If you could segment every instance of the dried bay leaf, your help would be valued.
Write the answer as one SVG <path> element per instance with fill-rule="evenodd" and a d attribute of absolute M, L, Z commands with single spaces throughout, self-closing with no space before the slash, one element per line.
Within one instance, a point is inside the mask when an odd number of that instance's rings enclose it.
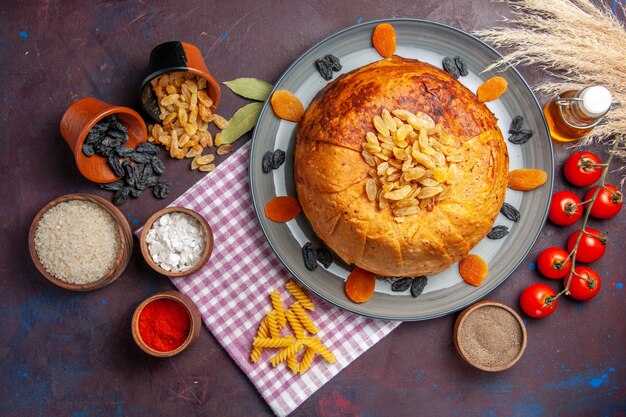
<path fill-rule="evenodd" d="M 230 88 L 234 93 L 246 98 L 259 101 L 264 101 L 268 98 L 273 86 L 265 81 L 254 78 L 240 78 L 229 81 L 223 82 L 223 84 Z"/>
<path fill-rule="evenodd" d="M 239 109 L 232 117 L 229 122 L 227 127 L 222 132 L 222 144 L 231 144 L 243 135 L 254 128 L 256 124 L 264 103 L 261 102 L 253 102 Z"/>

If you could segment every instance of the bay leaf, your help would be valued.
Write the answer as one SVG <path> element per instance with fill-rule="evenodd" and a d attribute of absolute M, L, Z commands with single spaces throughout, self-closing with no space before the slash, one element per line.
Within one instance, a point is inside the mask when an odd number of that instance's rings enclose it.
<path fill-rule="evenodd" d="M 259 101 L 264 101 L 268 98 L 273 86 L 265 81 L 254 78 L 239 78 L 230 81 L 222 82 L 235 93 L 243 97 Z"/>
<path fill-rule="evenodd" d="M 246 105 L 238 110 L 231 118 L 227 127 L 222 130 L 222 144 L 231 144 L 247 132 L 254 128 L 256 124 L 264 103 L 260 102 L 255 102 Z"/>

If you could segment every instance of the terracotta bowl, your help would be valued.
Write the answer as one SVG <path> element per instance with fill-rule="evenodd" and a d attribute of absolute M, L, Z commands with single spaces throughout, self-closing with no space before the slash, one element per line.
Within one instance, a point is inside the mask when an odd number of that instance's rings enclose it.
<path fill-rule="evenodd" d="M 454 328 L 454 340 L 455 346 L 460 356 L 470 365 L 478 369 L 489 372 L 498 372 L 508 369 L 518 362 L 525 350 L 527 343 L 527 334 L 525 325 L 519 315 L 511 308 L 501 303 L 488 300 L 484 300 L 474 304 L 462 311 L 456 320 Z M 485 366 L 473 360 L 468 353 L 468 346 L 465 346 L 459 336 L 462 329 L 469 317 L 480 309 L 489 306 L 503 309 L 516 319 L 514 321 L 518 324 L 521 331 L 521 338 L 519 350 L 515 356 L 511 360 L 504 364 L 491 366 Z"/>
<path fill-rule="evenodd" d="M 96 195 L 84 194 L 72 194 L 59 197 L 49 203 L 40 210 L 35 217 L 30 227 L 28 238 L 29 249 L 32 260 L 41 274 L 51 282 L 58 286 L 69 290 L 78 291 L 89 291 L 101 288 L 111 283 L 120 276 L 125 269 L 131 257 L 133 246 L 133 239 L 130 227 L 124 215 L 110 202 Z M 66 282 L 55 277 L 47 271 L 39 259 L 34 242 L 35 233 L 39 222 L 47 210 L 63 202 L 73 200 L 80 200 L 93 202 L 108 212 L 113 218 L 116 224 L 120 240 L 120 249 L 117 255 L 115 262 L 108 272 L 101 278 L 94 282 L 80 285 Z"/>
<path fill-rule="evenodd" d="M 147 129 L 145 123 L 140 115 L 130 108 L 112 105 L 91 97 L 87 97 L 74 103 L 65 112 L 60 123 L 61 134 L 74 154 L 76 164 L 81 174 L 91 181 L 98 183 L 106 183 L 113 182 L 121 177 L 116 176 L 108 165 L 106 158 L 99 155 L 88 157 L 83 154 L 82 149 L 83 143 L 91 128 L 102 119 L 114 113 L 118 118 L 128 129 L 128 141 L 125 145 L 132 148 L 147 140 Z"/>
<path fill-rule="evenodd" d="M 207 79 L 207 92 L 213 103 L 213 109 L 217 108 L 220 102 L 221 94 L 219 85 L 215 79 L 208 70 L 201 52 L 196 46 L 185 42 L 177 41 L 170 41 L 158 45 L 150 52 L 149 69 L 149 75 L 141 82 L 140 97 L 142 107 L 151 118 L 158 123 L 160 123 L 157 98 L 152 89 L 150 81 L 162 74 L 175 71 L 187 71 Z"/>
<path fill-rule="evenodd" d="M 213 248 L 214 243 L 213 238 L 213 234 L 210 226 L 203 216 L 192 210 L 180 207 L 167 207 L 156 212 L 144 224 L 140 238 L 140 246 L 141 252 L 145 260 L 152 269 L 161 274 L 170 277 L 180 277 L 189 275 L 195 272 L 204 266 L 210 258 Z M 146 237 L 154 222 L 158 220 L 162 215 L 173 212 L 181 212 L 189 215 L 195 218 L 200 224 L 203 230 L 206 242 L 204 250 L 200 259 L 193 267 L 187 270 L 179 272 L 168 271 L 162 268 L 153 261 L 146 242 Z"/>
<path fill-rule="evenodd" d="M 134 341 L 143 351 L 154 357 L 170 357 L 178 354 L 185 350 L 190 345 L 199 337 L 200 331 L 202 324 L 201 316 L 198 308 L 192 300 L 186 295 L 176 291 L 165 291 L 156 293 L 145 300 L 137 307 L 132 318 L 131 328 Z M 187 310 L 190 320 L 190 329 L 187 338 L 182 345 L 172 351 L 164 352 L 153 349 L 144 342 L 139 331 L 139 319 L 144 308 L 151 302 L 158 299 L 171 299 L 177 301 Z"/>

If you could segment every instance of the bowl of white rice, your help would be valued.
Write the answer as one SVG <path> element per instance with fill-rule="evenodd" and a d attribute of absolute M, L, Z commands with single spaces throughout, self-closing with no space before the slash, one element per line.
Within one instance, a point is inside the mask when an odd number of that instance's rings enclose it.
<path fill-rule="evenodd" d="M 72 194 L 62 196 L 52 201 L 40 210 L 32 222 L 29 233 L 29 248 L 32 259 L 39 272 L 53 283 L 63 288 L 76 291 L 88 291 L 98 289 L 112 282 L 120 276 L 130 260 L 133 244 L 131 229 L 123 214 L 111 203 L 99 196 L 87 194 Z"/>

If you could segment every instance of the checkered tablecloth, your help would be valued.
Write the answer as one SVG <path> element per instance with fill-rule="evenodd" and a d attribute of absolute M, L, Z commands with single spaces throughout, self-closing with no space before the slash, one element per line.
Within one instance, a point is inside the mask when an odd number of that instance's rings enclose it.
<path fill-rule="evenodd" d="M 171 205 L 193 209 L 205 217 L 213 229 L 215 244 L 211 259 L 201 270 L 185 278 L 178 278 L 171 280 L 179 290 L 191 297 L 199 308 L 204 323 L 236 363 L 246 374 L 277 416 L 286 416 L 356 358 L 394 329 L 400 323 L 365 318 L 330 305 L 313 294 L 309 294 L 317 307 L 310 315 L 320 329 L 319 335 L 338 360 L 330 365 L 317 355 L 308 371 L 302 375 L 293 375 L 283 363 L 273 369 L 268 360 L 277 350 L 265 350 L 257 364 L 250 363 L 251 343 L 261 320 L 271 309 L 269 293 L 278 288 L 286 307 L 294 301 L 283 285 L 293 278 L 276 257 L 263 234 L 255 214 L 249 189 L 248 168 L 250 143 L 246 143 L 214 171 L 206 175 L 175 201 Z"/>

